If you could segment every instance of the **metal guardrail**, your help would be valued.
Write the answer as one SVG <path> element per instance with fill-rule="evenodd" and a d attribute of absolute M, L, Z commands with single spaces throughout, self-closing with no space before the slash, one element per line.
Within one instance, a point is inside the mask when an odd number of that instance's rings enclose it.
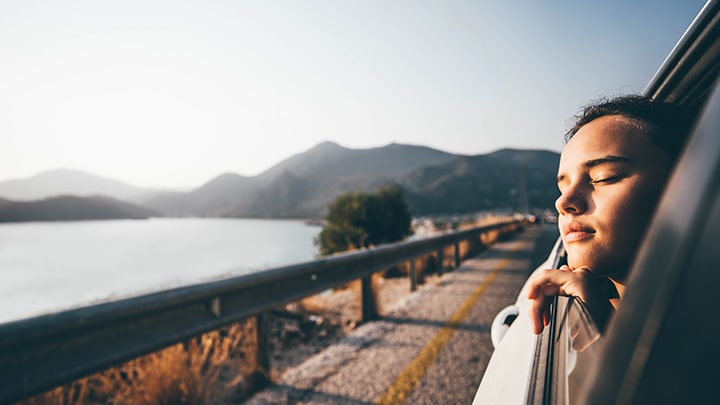
<path fill-rule="evenodd" d="M 282 267 L 223 280 L 188 286 L 83 308 L 16 321 L 0 325 L 0 403 L 13 402 L 104 369 L 277 307 L 356 279 L 363 279 L 363 295 L 369 294 L 369 278 L 372 274 L 402 262 L 455 245 L 455 262 L 458 263 L 458 243 L 495 230 L 513 230 L 524 222 L 513 220 L 428 238 L 385 245 L 374 248 L 326 257 L 310 262 Z M 373 317 L 365 301 L 372 301 L 363 297 L 363 317 Z"/>

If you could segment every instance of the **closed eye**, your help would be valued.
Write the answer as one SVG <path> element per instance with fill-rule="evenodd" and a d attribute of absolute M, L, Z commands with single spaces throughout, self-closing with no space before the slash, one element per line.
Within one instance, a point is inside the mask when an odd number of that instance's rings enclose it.
<path fill-rule="evenodd" d="M 605 177 L 597 179 L 594 179 L 590 182 L 593 184 L 611 184 L 620 181 L 622 178 L 622 176 L 612 176 L 608 177 Z"/>

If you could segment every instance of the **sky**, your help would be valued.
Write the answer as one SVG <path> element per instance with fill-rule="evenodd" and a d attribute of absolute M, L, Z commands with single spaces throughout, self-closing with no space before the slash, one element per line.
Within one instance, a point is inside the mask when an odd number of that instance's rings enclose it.
<path fill-rule="evenodd" d="M 326 140 L 351 148 L 372 148 L 394 143 L 422 145 L 453 153 L 478 155 L 504 148 L 562 150 L 562 136 L 581 107 L 598 98 L 641 92 L 705 2 L 700 0 L 590 1 L 562 0 L 437 0 L 184 1 L 180 0 L 66 1 L 0 0 L 0 181 L 23 178 L 56 168 L 76 169 L 145 187 L 192 189 L 227 171 L 251 177 Z"/>

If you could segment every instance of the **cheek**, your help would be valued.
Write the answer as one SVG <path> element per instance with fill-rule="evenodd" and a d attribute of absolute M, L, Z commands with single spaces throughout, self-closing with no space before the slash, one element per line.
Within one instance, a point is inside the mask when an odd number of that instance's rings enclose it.
<path fill-rule="evenodd" d="M 597 219 L 604 233 L 603 238 L 611 255 L 615 259 L 622 261 L 628 260 L 636 249 L 645 231 L 657 201 L 657 195 L 640 186 L 625 193 L 618 193 L 612 198 L 607 199 L 601 207 L 598 203 Z"/>
<path fill-rule="evenodd" d="M 603 197 L 595 199 L 595 210 L 594 215 L 601 232 L 604 238 L 614 239 L 622 234 L 625 229 L 634 225 L 636 218 L 633 214 L 637 209 L 630 195 L 623 193 L 609 194 Z"/>

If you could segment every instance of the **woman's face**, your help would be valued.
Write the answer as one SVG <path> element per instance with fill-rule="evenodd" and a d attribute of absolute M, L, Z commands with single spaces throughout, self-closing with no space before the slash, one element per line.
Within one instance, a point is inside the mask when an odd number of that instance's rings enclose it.
<path fill-rule="evenodd" d="M 557 180 L 561 195 L 556 202 L 559 217 L 558 224 L 568 257 L 568 265 L 574 268 L 588 265 L 596 275 L 607 276 L 616 280 L 623 280 L 669 174 L 669 164 L 664 152 L 644 136 L 622 116 L 606 116 L 594 120 L 583 126 L 566 145 L 561 155 Z"/>

